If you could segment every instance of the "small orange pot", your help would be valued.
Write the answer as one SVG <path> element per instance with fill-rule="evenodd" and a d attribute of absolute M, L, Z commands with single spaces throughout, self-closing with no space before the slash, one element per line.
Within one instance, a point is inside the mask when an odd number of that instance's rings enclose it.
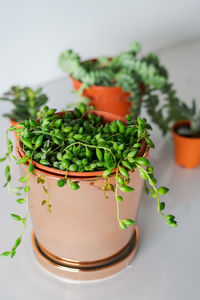
<path fill-rule="evenodd" d="M 175 123 L 172 129 L 172 131 L 174 142 L 174 150 L 175 160 L 177 164 L 186 168 L 192 168 L 196 167 L 200 165 L 200 137 L 196 138 L 182 136 L 178 134 L 177 135 L 176 129 L 182 125 L 190 125 L 190 121 L 184 120 L 186 121 L 180 121 Z"/>
<path fill-rule="evenodd" d="M 90 177 L 87 176 L 83 177 L 77 172 L 68 172 L 68 178 L 79 183 L 80 188 L 76 191 L 71 190 L 66 186 L 60 189 L 57 185 L 58 178 L 64 178 L 64 174 L 57 170 L 52 168 L 47 169 L 45 166 L 38 164 L 35 168 L 35 173 L 30 175 L 29 209 L 33 225 L 32 244 L 35 256 L 41 265 L 51 272 L 62 277 L 75 280 L 93 280 L 109 276 L 125 268 L 132 260 L 135 254 L 138 242 L 138 231 L 137 226 L 131 226 L 126 230 L 120 230 L 116 215 L 116 205 L 115 194 L 111 190 L 106 191 L 108 198 L 105 198 L 103 189 L 106 179 L 98 176 L 97 172 L 90 172 Z M 120 205 L 120 215 L 122 219 L 129 218 L 136 220 L 140 201 L 140 197 L 143 185 L 143 180 L 140 176 L 138 170 L 130 174 L 130 185 L 136 189 L 131 193 L 127 193 L 123 194 L 124 200 Z M 39 175 L 46 180 L 46 188 L 50 190 L 50 201 L 52 212 L 48 212 L 46 205 L 41 205 L 42 201 L 48 197 L 41 184 L 38 184 L 37 179 Z M 116 120 L 117 116 L 102 112 L 95 112 L 96 114 L 104 116 L 102 121 L 111 121 Z M 148 148 L 144 142 L 138 155 L 148 157 Z M 27 172 L 28 164 L 20 165 L 21 172 L 23 177 Z M 115 172 L 109 178 L 109 182 L 115 186 Z M 19 158 L 23 155 L 19 142 L 17 147 Z"/>

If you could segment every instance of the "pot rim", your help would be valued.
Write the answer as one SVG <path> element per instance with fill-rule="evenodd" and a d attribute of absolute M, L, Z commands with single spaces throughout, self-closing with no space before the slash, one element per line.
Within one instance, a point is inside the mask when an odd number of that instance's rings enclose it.
<path fill-rule="evenodd" d="M 86 177 L 88 178 L 93 177 L 102 177 L 102 175 L 105 170 L 100 171 L 88 172 L 75 172 L 65 171 L 42 165 L 33 160 L 32 161 L 33 165 L 38 169 L 55 175 L 55 174 L 59 175 L 64 176 L 67 174 L 67 176 L 77 178 Z M 120 118 L 122 122 L 126 123 L 126 119 L 117 115 L 101 111 L 90 110 L 88 113 L 93 113 L 105 117 L 106 115 L 112 119 L 112 121 L 116 120 Z M 148 148 L 146 143 L 144 139 L 142 139 L 141 143 L 141 147 L 138 154 L 137 153 L 136 157 L 140 157 L 143 156 Z M 25 157 L 25 153 L 23 151 L 21 147 L 21 142 L 19 139 L 16 146 L 18 152 L 21 157 Z M 59 112 L 56 114 L 64 115 L 64 112 Z M 112 173 L 112 174 L 116 172 L 117 169 L 115 168 Z M 28 163 L 30 160 L 29 158 Z"/>
<path fill-rule="evenodd" d="M 180 127 L 182 125 L 190 125 L 190 121 L 188 120 L 182 120 L 175 122 L 173 126 L 172 127 L 172 135 L 173 133 L 174 137 L 178 137 L 186 140 L 200 140 L 200 137 L 190 137 L 181 135 L 176 132 L 176 129 Z"/>

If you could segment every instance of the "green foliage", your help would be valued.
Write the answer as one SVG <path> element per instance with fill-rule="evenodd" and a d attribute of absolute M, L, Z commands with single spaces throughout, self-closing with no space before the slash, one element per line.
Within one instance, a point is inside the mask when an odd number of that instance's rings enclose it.
<path fill-rule="evenodd" d="M 200 109 L 198 112 L 196 106 L 196 101 L 193 99 L 191 107 L 189 107 L 186 103 L 182 102 L 177 106 L 176 110 L 178 114 L 181 114 L 181 120 L 185 120 L 185 119 L 190 121 L 190 125 L 189 132 L 186 131 L 186 134 L 188 134 L 192 136 L 195 136 L 200 134 Z M 183 133 L 184 135 L 184 130 Z"/>
<path fill-rule="evenodd" d="M 164 135 L 171 129 L 171 125 L 175 122 L 184 119 L 189 119 L 191 123 L 191 130 L 194 135 L 200 132 L 200 112 L 196 113 L 196 106 L 194 101 L 191 108 L 179 99 L 172 83 L 169 82 L 167 69 L 160 63 L 158 56 L 154 53 L 150 53 L 145 56 L 140 56 L 141 46 L 138 42 L 133 41 L 130 45 L 128 50 L 110 59 L 106 57 L 100 57 L 94 61 L 81 61 L 80 56 L 71 50 L 67 50 L 59 56 L 59 65 L 63 71 L 67 72 L 76 79 L 83 82 L 77 94 L 79 102 L 84 100 L 88 105 L 89 100 L 82 96 L 82 91 L 92 85 L 107 86 L 120 86 L 125 91 L 130 93 L 129 100 L 133 103 L 130 111 L 132 118 L 136 119 L 140 112 L 143 106 L 154 123 L 158 125 Z M 152 148 L 153 146 L 151 139 L 146 141 Z M 110 132 L 114 133 L 115 128 L 113 127 Z"/>
<path fill-rule="evenodd" d="M 37 117 L 37 113 L 41 106 L 42 106 L 46 103 L 48 99 L 46 95 L 42 93 L 42 89 L 40 88 L 35 91 L 28 87 L 21 88 L 17 86 L 12 86 L 10 90 L 4 94 L 4 96 L 0 98 L 0 100 L 8 101 L 14 105 L 14 109 L 9 113 L 3 115 L 15 121 L 19 122 L 29 118 L 34 119 L 38 118 Z"/>
<path fill-rule="evenodd" d="M 130 93 L 129 99 L 132 103 L 131 111 L 130 112 L 134 120 L 140 113 L 142 106 L 145 107 L 153 122 L 157 124 L 165 135 L 169 129 L 170 124 L 180 118 L 178 115 L 174 114 L 174 106 L 180 102 L 176 95 L 173 85 L 169 83 L 167 69 L 163 66 L 162 66 L 157 55 L 153 53 L 150 53 L 145 56 L 141 56 L 141 45 L 134 40 L 130 45 L 128 50 L 110 59 L 106 57 L 100 57 L 95 61 L 81 61 L 80 56 L 71 50 L 68 50 L 61 54 L 59 58 L 59 65 L 63 71 L 67 72 L 76 79 L 82 82 L 82 85 L 77 93 L 78 101 L 83 101 L 82 93 L 84 89 L 92 85 L 107 86 L 121 86 L 123 90 Z M 89 103 L 88 98 L 86 103 Z"/>
<path fill-rule="evenodd" d="M 14 162 L 17 164 L 28 164 L 27 174 L 19 179 L 19 182 L 25 184 L 24 191 L 26 197 L 22 197 L 20 191 L 24 187 L 11 188 L 10 183 L 11 179 L 10 164 L 10 160 L 14 159 L 12 154 L 13 146 L 8 136 L 8 131 L 14 131 L 12 126 L 7 132 L 7 141 L 8 151 L 2 159 L 8 161 L 5 170 L 6 185 L 11 192 L 18 197 L 16 201 L 20 204 L 26 203 L 26 210 L 24 218 L 16 214 L 11 214 L 13 219 L 23 224 L 23 229 L 19 239 L 15 243 L 12 249 L 3 253 L 2 256 L 14 256 L 22 238 L 26 224 L 28 211 L 28 197 L 30 189 L 30 173 L 36 175 L 34 168 L 34 162 L 60 170 L 65 171 L 65 175 L 56 182 L 59 188 L 69 188 L 74 191 L 80 188 L 78 182 L 70 179 L 70 172 L 77 172 L 77 178 L 79 172 L 86 172 L 101 171 L 98 176 L 105 177 L 104 193 L 106 198 L 108 197 L 106 193 L 108 191 L 115 193 L 117 209 L 117 217 L 120 228 L 127 229 L 127 227 L 135 224 L 134 220 L 128 219 L 121 220 L 119 213 L 119 203 L 123 201 L 123 197 L 118 193 L 130 193 L 135 189 L 128 185 L 130 180 L 130 173 L 138 169 L 141 177 L 150 183 L 150 188 L 145 189 L 152 197 L 157 198 L 157 209 L 168 225 L 175 226 L 176 222 L 174 218 L 170 217 L 166 217 L 163 213 L 165 206 L 159 199 L 159 194 L 163 195 L 169 190 L 164 187 L 155 188 L 156 180 L 153 174 L 154 170 L 149 161 L 144 157 L 139 156 L 139 151 L 143 142 L 150 139 L 150 126 L 145 119 L 139 118 L 135 120 L 127 116 L 127 121 L 125 125 L 119 120 L 104 124 L 99 116 L 87 113 L 87 107 L 83 103 L 73 113 L 69 112 L 62 113 L 64 115 L 55 114 L 55 110 L 44 106 L 40 114 L 40 119 L 36 122 L 30 119 L 20 123 L 20 126 L 14 128 L 19 138 L 25 156 Z M 41 207 L 46 206 L 48 212 L 51 212 L 50 193 L 50 185 L 46 180 L 45 176 L 37 176 L 37 184 L 41 185 L 45 196 L 41 203 Z M 110 176 L 115 177 L 115 185 L 109 182 Z M 70 127 L 70 131 L 65 129 Z M 114 129 L 115 133 L 111 134 Z"/>

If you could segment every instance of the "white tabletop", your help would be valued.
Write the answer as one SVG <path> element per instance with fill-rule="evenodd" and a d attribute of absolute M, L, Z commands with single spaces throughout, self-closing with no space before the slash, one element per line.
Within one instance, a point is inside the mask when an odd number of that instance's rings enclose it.
<path fill-rule="evenodd" d="M 167 185 L 171 190 L 166 196 L 167 211 L 176 215 L 179 222 L 179 228 L 171 228 L 166 225 L 156 211 L 156 204 L 143 193 L 141 203 L 138 220 L 140 235 L 139 249 L 133 262 L 125 270 L 110 278 L 90 283 L 76 284 L 62 280 L 52 275 L 39 266 L 33 255 L 30 242 L 31 222 L 29 221 L 22 245 L 20 246 L 14 259 L 6 258 L 0 258 L 0 300 L 26 299 L 33 300 L 41 299 L 45 300 L 64 299 L 76 300 L 80 299 L 113 300 L 124 299 L 129 300 L 186 300 L 190 299 L 195 300 L 199 299 L 200 289 L 199 279 L 200 275 L 200 243 L 198 226 L 200 206 L 200 168 L 189 170 L 178 167 L 174 162 L 173 155 L 173 144 L 170 135 L 164 139 L 156 127 L 153 131 L 153 139 L 157 148 L 151 152 L 151 160 L 156 169 L 156 175 L 159 185 Z M 162 60 L 169 66 L 171 77 L 175 82 L 184 100 L 190 100 L 193 96 L 199 99 L 200 40 L 170 47 L 160 52 Z M 6 189 L 0 188 L 1 201 L 0 220 L 0 251 L 10 250 L 21 229 L 21 225 L 11 219 L 10 213 L 20 213 L 19 204 L 15 204 L 15 199 L 8 195 Z M 66 104 L 72 101 L 73 97 L 70 92 L 71 84 L 66 76 L 58 80 L 45 84 L 45 90 L 50 96 L 50 105 L 59 108 L 64 108 Z M 1 157 L 5 149 L 5 130 L 8 125 L 8 121 L 0 117 Z M 19 176 L 18 170 L 14 165 L 14 183 Z M 6 112 L 7 104 L 1 102 L 1 112 Z M 0 164 L 0 174 L 3 175 L 4 166 Z M 4 184 L 2 175 L 1 180 L 1 186 Z"/>

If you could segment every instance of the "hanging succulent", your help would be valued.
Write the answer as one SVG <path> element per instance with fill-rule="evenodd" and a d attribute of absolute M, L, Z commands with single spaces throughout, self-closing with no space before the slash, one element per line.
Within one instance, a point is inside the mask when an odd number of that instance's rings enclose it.
<path fill-rule="evenodd" d="M 11 214 L 12 218 L 23 223 L 23 228 L 22 233 L 11 250 L 2 253 L 3 257 L 9 255 L 14 256 L 17 248 L 21 241 L 27 221 L 28 205 L 29 192 L 31 188 L 30 181 L 30 173 L 34 174 L 37 164 L 49 167 L 64 172 L 65 176 L 57 181 L 57 185 L 61 188 L 65 186 L 75 191 L 79 188 L 79 184 L 73 181 L 71 175 L 75 173 L 78 177 L 82 172 L 100 172 L 98 176 L 101 176 L 107 179 L 105 183 L 104 190 L 108 189 L 114 192 L 116 201 L 117 211 L 117 217 L 120 228 L 125 229 L 129 226 L 135 224 L 135 220 L 127 218 L 122 220 L 120 216 L 119 203 L 123 201 L 123 196 L 119 195 L 119 191 L 126 193 L 132 192 L 135 188 L 129 185 L 130 173 L 138 169 L 141 177 L 151 185 L 145 189 L 151 197 L 157 199 L 157 209 L 166 223 L 173 227 L 177 226 L 174 215 L 164 215 L 165 202 L 160 202 L 160 195 L 164 195 L 168 192 L 167 188 L 162 186 L 158 188 L 156 186 L 156 180 L 154 176 L 154 170 L 148 159 L 139 154 L 143 143 L 154 148 L 149 131 L 152 127 L 143 119 L 139 118 L 133 121 L 130 116 L 126 116 L 126 123 L 120 120 L 109 122 L 102 122 L 102 118 L 93 112 L 88 112 L 85 104 L 80 103 L 79 107 L 70 112 L 56 113 L 56 109 L 50 109 L 45 105 L 41 111 L 39 122 L 32 119 L 21 122 L 18 127 L 12 126 L 7 132 L 7 139 L 8 151 L 0 161 L 8 161 L 5 169 L 6 183 L 10 192 L 18 196 L 17 202 L 21 204 L 26 202 L 26 212 L 24 218 L 16 214 Z M 22 187 L 11 189 L 11 183 L 10 160 L 14 159 L 18 165 L 28 163 L 28 169 L 27 174 L 19 179 L 20 182 L 25 184 L 24 190 L 25 194 L 25 198 L 21 196 Z M 22 156 L 19 160 L 12 154 L 13 150 L 13 145 L 8 136 L 9 131 L 16 131 L 19 138 L 19 143 L 18 147 Z M 39 177 L 36 183 L 41 184 L 48 195 L 48 199 L 40 203 L 47 206 L 48 210 L 51 211 L 50 196 L 50 187 L 44 178 Z M 109 177 L 115 175 L 115 186 L 109 183 Z"/>

